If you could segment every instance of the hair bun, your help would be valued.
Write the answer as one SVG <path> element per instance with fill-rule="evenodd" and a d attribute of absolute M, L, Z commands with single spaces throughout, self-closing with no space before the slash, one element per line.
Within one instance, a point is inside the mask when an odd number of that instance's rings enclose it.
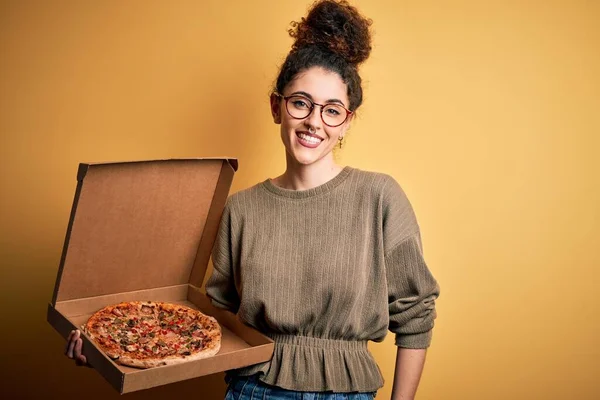
<path fill-rule="evenodd" d="M 289 33 L 295 40 L 292 51 L 308 46 L 316 45 L 337 54 L 351 64 L 357 65 L 363 62 L 369 57 L 371 50 L 371 35 L 370 28 L 372 21 L 362 16 L 355 7 L 351 6 L 347 1 L 319 0 L 312 5 L 306 17 L 299 22 L 292 22 Z"/>

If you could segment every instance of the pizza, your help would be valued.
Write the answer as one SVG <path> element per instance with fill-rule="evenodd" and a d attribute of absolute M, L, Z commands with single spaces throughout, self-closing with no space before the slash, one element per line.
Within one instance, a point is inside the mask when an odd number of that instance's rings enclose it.
<path fill-rule="evenodd" d="M 215 319 L 189 307 L 170 303 L 133 301 L 107 306 L 92 315 L 82 329 L 110 358 L 123 365 L 141 368 L 148 368 L 165 365 L 170 365 L 209 357 L 218 353 L 221 341 L 221 328 Z"/>

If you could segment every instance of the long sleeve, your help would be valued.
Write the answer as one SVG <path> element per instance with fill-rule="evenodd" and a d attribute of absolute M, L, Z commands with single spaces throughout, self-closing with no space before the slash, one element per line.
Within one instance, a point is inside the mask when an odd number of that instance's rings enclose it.
<path fill-rule="evenodd" d="M 419 227 L 412 207 L 405 194 L 395 181 L 391 181 L 384 199 L 384 230 L 385 266 L 388 289 L 389 319 L 389 330 L 396 334 L 395 344 L 400 347 L 417 349 L 430 347 L 434 321 L 436 317 L 435 300 L 439 295 L 439 285 L 428 268 L 423 256 Z"/>
<path fill-rule="evenodd" d="M 223 308 L 236 313 L 240 305 L 240 299 L 236 285 L 236 275 L 237 264 L 236 249 L 232 224 L 234 223 L 229 201 L 228 201 L 225 207 L 222 217 L 219 229 L 212 252 L 213 272 L 206 285 L 206 291 L 212 302 L 216 307 Z"/>
<path fill-rule="evenodd" d="M 388 292 L 390 320 L 389 329 L 396 334 L 396 346 L 416 349 L 429 347 L 431 340 L 431 335 L 436 315 L 435 306 L 435 300 L 439 295 L 439 287 L 424 261 L 421 249 L 419 234 L 415 233 L 396 246 L 385 258 Z"/>

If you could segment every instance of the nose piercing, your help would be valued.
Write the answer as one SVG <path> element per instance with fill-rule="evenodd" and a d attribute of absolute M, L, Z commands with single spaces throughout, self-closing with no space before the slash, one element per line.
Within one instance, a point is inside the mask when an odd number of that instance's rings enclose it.
<path fill-rule="evenodd" d="M 309 133 L 314 134 L 316 131 L 314 127 L 309 127 Z"/>

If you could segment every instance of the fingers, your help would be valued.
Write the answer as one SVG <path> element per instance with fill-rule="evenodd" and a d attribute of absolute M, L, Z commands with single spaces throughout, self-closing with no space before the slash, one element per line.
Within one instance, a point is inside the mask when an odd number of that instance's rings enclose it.
<path fill-rule="evenodd" d="M 75 360 L 77 366 L 89 366 L 87 362 L 87 358 L 83 355 L 79 355 Z"/>
<path fill-rule="evenodd" d="M 82 340 L 83 339 L 79 338 L 75 341 L 74 352 L 73 354 L 74 358 L 79 359 L 82 355 Z"/>
<path fill-rule="evenodd" d="M 64 354 L 67 355 L 69 347 L 70 342 L 72 338 L 75 333 L 75 330 L 72 330 L 69 335 L 67 339 L 66 346 L 65 344 Z"/>
<path fill-rule="evenodd" d="M 67 345 L 67 349 L 66 356 L 70 358 L 74 358 L 74 348 L 79 338 L 80 333 L 79 330 L 74 330 L 69 336 L 69 340 Z"/>
<path fill-rule="evenodd" d="M 80 336 L 81 335 L 79 330 L 72 330 L 67 339 L 67 344 L 65 348 L 65 353 L 69 358 L 74 359 L 77 366 L 90 366 L 87 362 L 86 356 L 82 354 L 83 348 L 83 342 Z"/>
<path fill-rule="evenodd" d="M 76 364 L 76 365 L 81 366 L 89 366 L 87 362 L 87 360 L 86 356 L 82 354 L 82 350 L 83 342 L 81 338 L 79 337 L 76 341 L 76 343 L 74 349 L 74 356 Z"/>

